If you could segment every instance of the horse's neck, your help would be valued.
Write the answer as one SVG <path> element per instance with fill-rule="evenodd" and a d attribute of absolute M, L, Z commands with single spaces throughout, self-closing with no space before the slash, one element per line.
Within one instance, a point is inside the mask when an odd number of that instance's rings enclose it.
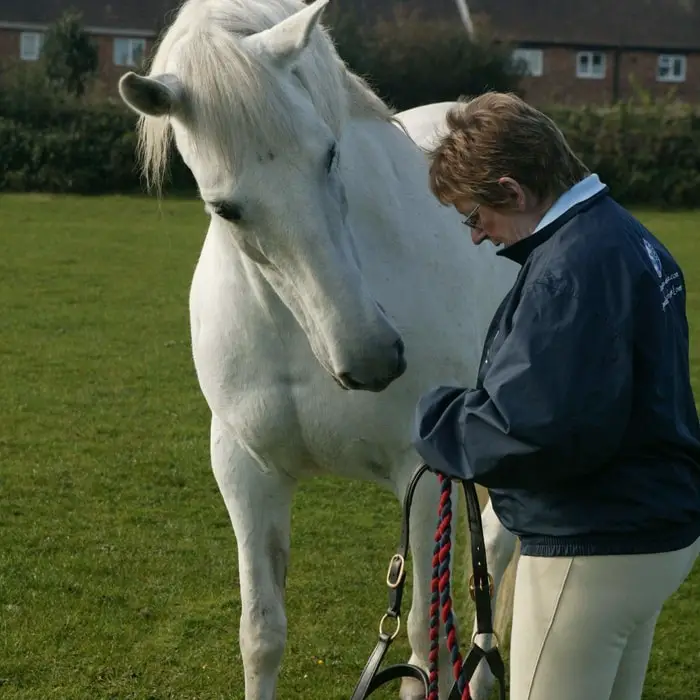
<path fill-rule="evenodd" d="M 440 205 L 429 189 L 427 159 L 420 150 L 398 126 L 386 120 L 374 118 L 355 118 L 348 124 L 340 161 L 345 162 L 344 179 L 351 220 L 350 229 L 355 238 L 355 244 L 369 255 L 385 253 L 391 256 L 389 263 L 394 264 L 406 255 L 406 262 L 413 261 L 422 265 L 441 262 L 451 254 L 470 257 L 473 253 L 467 245 L 456 212 Z M 440 247 L 436 248 L 432 243 L 433 237 L 439 231 Z"/>
<path fill-rule="evenodd" d="M 441 205 L 429 188 L 428 162 L 425 155 L 397 125 L 375 119 L 357 119 L 349 127 L 347 144 L 340 157 L 348 160 L 345 182 L 351 220 L 349 228 L 362 263 L 364 275 L 378 298 L 387 299 L 387 305 L 402 309 L 408 294 L 424 307 L 413 312 L 418 318 L 423 313 L 429 314 L 440 308 L 460 308 L 457 298 L 469 300 L 466 304 L 478 303 L 473 315 L 476 326 L 484 329 L 497 305 L 510 288 L 515 276 L 515 265 L 504 258 L 498 258 L 490 245 L 475 246 L 455 209 Z"/>

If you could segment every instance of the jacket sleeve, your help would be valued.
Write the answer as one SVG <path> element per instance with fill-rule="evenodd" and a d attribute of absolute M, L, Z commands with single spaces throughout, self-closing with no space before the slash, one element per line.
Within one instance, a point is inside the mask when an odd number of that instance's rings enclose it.
<path fill-rule="evenodd" d="M 543 488 L 603 467 L 619 446 L 627 426 L 631 409 L 632 383 L 632 345 L 607 319 L 605 298 L 581 300 L 573 294 L 537 281 L 524 292 L 513 320 L 513 328 L 491 361 L 480 389 L 440 386 L 427 393 L 417 402 L 413 446 L 430 468 L 456 478 L 470 480 L 490 488 Z"/>

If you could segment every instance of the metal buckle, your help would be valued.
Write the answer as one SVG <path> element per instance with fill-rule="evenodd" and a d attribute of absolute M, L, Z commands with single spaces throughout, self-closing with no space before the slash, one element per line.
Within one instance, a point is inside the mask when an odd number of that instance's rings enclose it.
<path fill-rule="evenodd" d="M 386 581 L 388 588 L 396 589 L 400 584 L 404 574 L 405 568 L 405 561 L 403 555 L 396 553 L 390 561 L 387 573 Z M 394 564 L 398 561 L 399 563 L 399 568 L 395 578 L 392 581 L 392 571 Z"/>
<path fill-rule="evenodd" d="M 472 574 L 469 580 L 469 589 L 470 597 L 475 601 L 476 589 L 474 579 L 474 575 Z M 491 573 L 488 573 L 489 598 L 493 598 L 494 583 Z"/>

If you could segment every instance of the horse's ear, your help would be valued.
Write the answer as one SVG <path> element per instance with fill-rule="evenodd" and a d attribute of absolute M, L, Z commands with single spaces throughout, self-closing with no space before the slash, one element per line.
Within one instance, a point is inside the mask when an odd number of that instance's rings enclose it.
<path fill-rule="evenodd" d="M 330 0 L 316 0 L 304 8 L 270 28 L 244 38 L 244 43 L 255 51 L 259 51 L 265 54 L 280 67 L 285 68 L 294 64 L 301 55 L 308 44 L 312 33 L 319 21 L 323 12 Z"/>
<path fill-rule="evenodd" d="M 166 74 L 150 77 L 140 76 L 130 70 L 120 78 L 118 87 L 121 98 L 131 109 L 140 114 L 153 117 L 160 117 L 174 112 L 182 101 L 183 87 L 177 76 Z"/>

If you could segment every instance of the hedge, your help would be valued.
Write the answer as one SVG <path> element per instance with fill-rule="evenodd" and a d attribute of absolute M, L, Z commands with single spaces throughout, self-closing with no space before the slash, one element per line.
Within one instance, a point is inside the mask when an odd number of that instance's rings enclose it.
<path fill-rule="evenodd" d="M 119 104 L 48 106 L 34 105 L 29 109 L 13 106 L 0 98 L 0 190 L 62 192 L 91 194 L 140 191 L 142 187 L 135 162 L 134 116 Z M 698 205 L 700 189 L 700 112 L 688 106 L 666 102 L 651 105 L 619 104 L 606 109 L 555 107 L 545 109 L 557 122 L 577 153 L 608 184 L 619 201 L 629 204 L 681 207 Z M 169 190 L 194 191 L 192 179 L 179 159 L 174 157 Z"/>
<path fill-rule="evenodd" d="M 610 186 L 612 194 L 622 203 L 663 207 L 697 207 L 700 202 L 700 109 L 696 106 L 666 100 L 655 102 L 645 100 L 638 102 L 622 102 L 608 108 L 576 108 L 554 107 L 543 110 L 557 122 L 574 150 L 592 171 L 596 172 Z"/>
<path fill-rule="evenodd" d="M 135 121 L 134 115 L 117 102 L 81 103 L 75 100 L 35 101 L 30 104 L 10 100 L 8 94 L 0 95 L 0 191 L 33 191 L 93 194 L 113 192 L 138 192 L 143 190 L 137 170 Z M 171 189 L 194 190 L 193 180 L 179 158 L 174 158 Z"/>

